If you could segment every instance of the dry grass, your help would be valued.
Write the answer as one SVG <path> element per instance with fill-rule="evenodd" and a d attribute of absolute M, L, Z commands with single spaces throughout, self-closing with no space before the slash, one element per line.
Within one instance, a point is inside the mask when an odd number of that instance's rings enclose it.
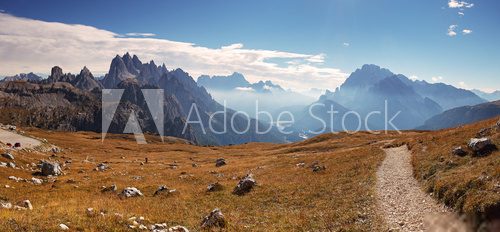
<path fill-rule="evenodd" d="M 500 218 L 500 152 L 496 151 L 484 157 L 477 157 L 472 155 L 472 151 L 468 150 L 468 155 L 463 157 L 457 156 L 452 154 L 452 149 L 458 146 L 462 146 L 462 148 L 467 148 L 467 144 L 470 138 L 474 138 L 480 129 L 493 126 L 500 118 L 496 118 L 475 124 L 457 128 L 427 133 L 421 135 L 405 141 L 410 144 L 413 154 L 413 164 L 416 178 L 422 181 L 427 191 L 431 193 L 447 205 L 455 209 L 456 211 L 475 216 L 477 220 L 491 219 L 493 217 Z M 498 146 L 500 146 L 500 131 L 494 130 L 488 137 Z"/>
<path fill-rule="evenodd" d="M 55 231 L 62 222 L 74 230 L 95 231 L 128 231 L 126 219 L 132 216 L 143 216 L 151 223 L 166 223 L 170 226 L 183 225 L 194 231 L 200 230 L 201 218 L 214 208 L 221 208 L 229 223 L 228 231 L 380 231 L 384 224 L 375 211 L 375 171 L 385 156 L 381 148 L 385 141 L 400 137 L 396 134 L 384 135 L 373 135 L 362 133 L 354 135 L 340 134 L 323 135 L 304 142 L 287 145 L 255 144 L 221 147 L 201 147 L 173 142 L 162 144 L 154 137 L 147 137 L 151 142 L 146 145 L 137 145 L 129 135 L 109 135 L 102 144 L 99 134 L 84 132 L 74 133 L 52 132 L 33 129 L 26 131 L 31 135 L 43 138 L 65 150 L 56 157 L 50 158 L 51 153 L 29 152 L 15 152 L 17 165 L 23 165 L 43 159 L 54 159 L 63 162 L 71 158 L 72 163 L 64 168 L 65 175 L 57 178 L 55 182 L 37 186 L 27 183 L 17 183 L 6 178 L 11 175 L 24 178 L 32 178 L 32 173 L 26 170 L 0 169 L 0 196 L 14 202 L 30 199 L 34 207 L 33 211 L 0 210 L 0 231 L 24 230 L 29 231 Z M 137 187 L 144 193 L 144 197 L 122 200 L 114 194 L 100 194 L 100 186 L 108 186 L 117 183 L 119 190 L 129 186 Z M 253 191 L 244 196 L 236 196 L 231 193 L 239 178 L 249 172 L 255 175 L 258 185 Z M 180 195 L 153 197 L 153 193 L 160 184 L 179 190 Z M 85 215 L 85 209 L 90 207 L 107 212 L 106 216 L 92 218 Z M 218 181 L 226 188 L 221 192 L 206 193 L 206 185 Z M 325 171 L 317 173 L 306 167 L 316 161 L 327 167 Z M 109 162 L 110 169 L 101 173 L 93 170 L 99 162 Z M 214 162 L 218 157 L 224 157 L 229 164 L 216 169 Z M 307 163 L 305 168 L 295 166 L 301 162 Z M 178 169 L 171 169 L 169 165 L 176 162 Z M 123 219 L 115 217 L 114 213 L 123 214 Z M 149 163 L 140 166 L 147 156 Z M 220 173 L 224 176 L 217 176 L 210 171 Z M 7 184 L 15 188 L 2 188 Z M 134 180 L 135 176 L 140 176 L 141 180 Z M 200 167 L 191 167 L 194 162 Z M 66 183 L 73 179 L 76 183 Z"/>

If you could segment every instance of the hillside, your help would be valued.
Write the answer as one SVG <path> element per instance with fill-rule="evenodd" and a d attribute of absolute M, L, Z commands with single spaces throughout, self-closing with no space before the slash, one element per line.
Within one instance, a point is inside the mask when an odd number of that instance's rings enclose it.
<path fill-rule="evenodd" d="M 183 225 L 195 231 L 200 229 L 199 224 L 202 217 L 216 207 L 220 208 L 226 217 L 231 231 L 253 231 L 267 228 L 271 231 L 296 230 L 307 228 L 314 230 L 326 230 L 330 228 L 343 228 L 351 230 L 379 230 L 382 225 L 375 210 L 374 185 L 376 168 L 383 159 L 383 151 L 379 149 L 386 139 L 392 139 L 395 135 L 377 136 L 362 134 L 353 136 L 339 135 L 325 135 L 300 143 L 289 145 L 257 144 L 223 147 L 202 147 L 176 143 L 162 145 L 156 137 L 147 136 L 149 144 L 138 146 L 130 135 L 109 135 L 104 143 L 100 143 L 100 135 L 89 132 L 49 132 L 36 129 L 26 131 L 33 136 L 45 138 L 62 149 L 61 153 L 26 151 L 13 152 L 16 164 L 24 169 L 0 168 L 0 183 L 11 187 L 0 189 L 2 199 L 14 202 L 30 198 L 34 208 L 31 212 L 1 210 L 3 218 L 10 218 L 10 223 L 0 223 L 0 230 L 7 231 L 19 228 L 30 230 L 56 230 L 60 222 L 76 229 L 127 231 L 128 217 L 143 216 L 148 223 L 166 223 L 171 226 Z M 54 178 L 37 177 L 46 181 L 41 185 L 9 180 L 8 175 L 30 179 L 33 173 L 26 165 L 42 159 L 65 163 L 63 170 L 65 175 Z M 253 191 L 244 196 L 237 196 L 230 193 L 240 178 L 249 172 L 253 173 L 258 184 Z M 126 186 L 137 187 L 145 196 L 140 198 L 122 199 L 111 193 L 100 193 L 101 186 L 109 186 L 116 183 L 119 192 Z M 153 193 L 161 184 L 179 190 L 179 195 L 152 197 Z M 224 191 L 210 193 L 206 192 L 207 184 L 218 182 L 224 186 Z M 88 217 L 85 212 L 88 207 L 105 212 L 105 216 Z M 309 166 L 316 163 L 327 168 L 323 171 L 313 172 Z M 105 171 L 95 171 L 96 166 L 104 161 L 110 168 Z M 215 159 L 226 158 L 227 165 L 215 168 Z M 147 157 L 148 162 L 141 165 Z"/>
<path fill-rule="evenodd" d="M 10 151 L 15 157 L 14 161 L 20 169 L 0 168 L 0 185 L 9 187 L 0 189 L 0 196 L 3 201 L 16 202 L 29 199 L 34 207 L 32 211 L 2 211 L 2 218 L 8 218 L 9 223 L 0 223 L 0 231 L 25 230 L 57 230 L 59 224 L 63 223 L 73 229 L 128 231 L 130 217 L 144 217 L 143 224 L 165 223 L 169 226 L 182 225 L 194 231 L 199 231 L 201 218 L 215 208 L 220 208 L 225 216 L 229 231 L 291 231 L 300 230 L 323 231 L 328 230 L 383 231 L 393 227 L 386 224 L 377 204 L 376 173 L 385 156 L 382 147 L 391 147 L 406 143 L 411 148 L 416 176 L 433 195 L 460 212 L 471 213 L 485 217 L 500 200 L 497 189 L 499 158 L 498 151 L 484 158 L 472 157 L 458 157 L 451 155 L 451 149 L 466 142 L 481 128 L 495 122 L 491 120 L 462 128 L 439 132 L 411 132 L 382 134 L 376 135 L 362 132 L 351 135 L 346 133 L 321 135 L 305 141 L 286 145 L 255 143 L 235 146 L 213 147 L 192 146 L 181 140 L 167 139 L 167 143 L 163 143 L 155 136 L 146 136 L 148 145 L 137 145 L 131 135 L 108 135 L 102 144 L 100 134 L 89 132 L 59 132 L 25 128 L 26 133 L 37 138 L 43 138 L 62 149 L 54 153 L 49 150 L 33 149 Z M 64 175 L 55 177 L 35 176 L 37 168 L 31 164 L 40 160 L 51 160 L 63 164 Z M 258 184 L 250 192 L 242 196 L 231 194 L 239 179 L 251 172 Z M 126 187 L 137 187 L 145 196 L 134 198 L 121 198 L 116 195 Z M 161 184 L 178 191 L 164 196 L 152 196 Z M 29 181 L 14 182 L 9 175 L 29 180 L 33 177 L 43 179 L 43 184 L 34 185 Z M 207 193 L 207 185 L 216 182 L 223 186 L 223 190 Z M 109 186 L 116 183 L 117 189 L 116 193 L 101 193 L 101 186 Z M 219 167 L 215 165 L 217 158 L 225 158 L 226 165 Z M 103 172 L 95 169 L 102 162 L 108 167 Z M 97 215 L 88 215 L 87 208 L 92 208 Z M 494 143 L 500 144 L 497 135 L 493 134 Z M 2 162 L 13 162 L 1 157 Z M 456 174 L 465 177 L 456 179 Z M 42 147 L 51 146 L 45 142 Z"/>
<path fill-rule="evenodd" d="M 493 144 L 497 146 L 500 144 L 500 122 L 498 116 L 496 118 L 460 127 L 429 133 L 424 133 L 405 141 L 411 148 L 413 155 L 412 163 L 415 171 L 414 175 L 423 185 L 425 190 L 456 211 L 467 214 L 474 221 L 499 220 L 500 216 L 500 153 L 496 148 L 490 153 L 477 156 L 467 145 L 471 138 L 477 138 L 486 137 L 491 139 Z M 454 154 L 452 150 L 460 146 L 467 153 L 458 155 Z"/>
<path fill-rule="evenodd" d="M 439 129 L 455 127 L 472 123 L 491 118 L 500 115 L 500 101 L 495 101 L 472 106 L 465 106 L 452 109 L 448 110 L 429 119 L 425 121 L 424 125 L 418 127 L 418 129 L 429 130 L 435 130 Z"/>

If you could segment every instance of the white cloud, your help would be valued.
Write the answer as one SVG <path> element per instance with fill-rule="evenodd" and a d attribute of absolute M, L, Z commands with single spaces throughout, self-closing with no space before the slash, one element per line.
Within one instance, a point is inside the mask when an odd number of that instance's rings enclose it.
<path fill-rule="evenodd" d="M 471 8 L 475 5 L 473 3 L 469 3 L 464 1 L 450 0 L 449 0 L 448 5 L 449 8 Z"/>
<path fill-rule="evenodd" d="M 409 79 L 414 81 L 419 79 L 419 77 L 415 75 L 413 75 L 409 77 Z"/>
<path fill-rule="evenodd" d="M 468 86 L 465 82 L 461 81 L 459 83 L 458 81 L 458 85 L 460 88 L 467 89 L 468 89 Z"/>
<path fill-rule="evenodd" d="M 443 80 L 444 78 L 441 76 L 436 76 L 431 78 L 432 82 L 435 82 L 433 83 L 438 82 L 439 82 Z"/>
<path fill-rule="evenodd" d="M 156 34 L 150 33 L 140 33 L 134 32 L 132 33 L 126 33 L 125 36 L 136 37 L 152 37 L 156 36 Z"/>
<path fill-rule="evenodd" d="M 235 89 L 240 91 L 253 92 L 255 91 L 253 88 L 249 87 L 236 87 Z"/>
<path fill-rule="evenodd" d="M 461 11 L 457 13 L 459 14 L 457 15 L 464 16 L 464 12 Z"/>
<path fill-rule="evenodd" d="M 350 45 L 350 43 L 344 42 L 343 45 L 345 47 L 349 47 Z"/>
<path fill-rule="evenodd" d="M 466 29 L 462 30 L 462 33 L 465 35 L 473 33 L 471 32 L 473 31 L 469 29 Z"/>
<path fill-rule="evenodd" d="M 450 25 L 448 29 L 447 35 L 451 37 L 453 37 L 457 35 L 457 32 L 456 34 L 455 29 L 459 26 L 457 25 Z"/>
<path fill-rule="evenodd" d="M 326 57 L 326 55 L 324 54 L 317 54 L 319 55 L 314 55 L 304 59 L 307 61 L 313 63 L 324 63 L 324 61 Z"/>
<path fill-rule="evenodd" d="M 180 67 L 188 72 L 195 78 L 202 74 L 213 75 L 220 75 L 235 72 L 243 73 L 251 81 L 270 80 L 277 84 L 297 90 L 315 87 L 323 87 L 334 88 L 340 85 L 346 78 L 347 74 L 336 68 L 323 66 L 326 54 L 305 54 L 273 50 L 249 49 L 238 43 L 218 48 L 209 48 L 186 42 L 181 42 L 163 39 L 139 37 L 123 37 L 116 33 L 89 26 L 42 21 L 18 17 L 0 13 L 0 53 L 1 75 L 12 75 L 22 72 L 49 73 L 51 67 L 57 65 L 61 66 L 65 72 L 79 72 L 84 65 L 97 75 L 101 75 L 107 72 L 112 58 L 117 54 L 128 52 L 135 54 L 145 62 L 153 59 L 157 64 L 165 63 L 169 69 Z M 274 62 L 276 58 L 284 61 L 284 66 Z M 285 62 L 293 60 L 297 61 L 293 63 Z"/>

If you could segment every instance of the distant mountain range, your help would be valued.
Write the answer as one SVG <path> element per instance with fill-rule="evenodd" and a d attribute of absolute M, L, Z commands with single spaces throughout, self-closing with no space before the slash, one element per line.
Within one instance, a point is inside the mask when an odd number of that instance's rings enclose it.
<path fill-rule="evenodd" d="M 214 91 L 247 91 L 261 93 L 272 93 L 283 92 L 285 91 L 281 86 L 274 84 L 269 80 L 265 81 L 260 81 L 256 83 L 252 83 L 248 82 L 242 74 L 236 72 L 228 76 L 212 76 L 204 75 L 200 76 L 197 80 L 198 85 L 204 87 L 209 90 Z"/>
<path fill-rule="evenodd" d="M 141 88 L 159 88 L 164 90 L 165 135 L 180 137 L 202 144 L 236 144 L 250 142 L 284 142 L 285 138 L 273 128 L 268 134 L 257 134 L 255 128 L 267 128 L 267 125 L 252 119 L 248 119 L 241 115 L 234 115 L 234 110 L 228 109 L 226 119 L 221 115 L 214 116 L 214 121 L 209 125 L 209 117 L 215 112 L 223 110 L 223 106 L 216 102 L 203 87 L 199 87 L 189 74 L 180 69 L 168 70 L 165 65 L 157 66 L 154 62 L 142 63 L 137 56 L 131 56 L 127 53 L 123 56 L 116 56 L 111 62 L 108 74 L 100 81 L 95 79 L 89 70 L 85 66 L 78 75 L 66 74 L 57 66 L 53 68 L 49 77 L 42 80 L 38 79 L 33 82 L 20 82 L 4 81 L 0 83 L 0 107 L 5 114 L 0 118 L 1 122 L 52 129 L 69 130 L 82 130 L 101 131 L 101 88 L 116 88 L 125 89 L 122 99 L 124 103 L 120 105 L 110 127 L 110 132 L 121 133 L 131 112 L 134 111 L 138 116 L 139 123 L 144 130 L 154 133 L 158 133 L 147 105 L 141 93 Z M 181 133 L 193 104 L 196 104 L 203 127 L 199 124 L 190 124 L 186 133 Z M 229 118 L 233 120 L 235 127 L 241 130 L 249 125 L 249 132 L 241 135 L 231 130 L 222 134 L 216 133 L 210 130 L 210 126 L 217 131 L 222 131 L 225 125 L 230 126 Z M 198 120 L 197 116 L 189 120 Z"/>
<path fill-rule="evenodd" d="M 4 78 L 1 80 L 0 81 L 22 81 L 20 80 L 29 81 L 38 81 L 42 79 L 43 78 L 37 75 L 32 72 L 29 73 L 24 73 L 18 74 L 14 76 L 8 76 Z"/>
<path fill-rule="evenodd" d="M 456 127 L 495 117 L 500 115 L 500 101 L 494 101 L 480 104 L 473 106 L 464 106 L 448 110 L 440 114 L 436 115 L 429 119 L 425 121 L 423 126 L 418 127 L 418 129 L 427 130 L 433 130 Z"/>
<path fill-rule="evenodd" d="M 488 101 L 495 101 L 500 100 L 500 91 L 496 91 L 489 93 L 480 90 L 474 89 L 472 90 L 470 90 L 480 97 Z"/>
<path fill-rule="evenodd" d="M 219 103 L 226 103 L 229 108 L 245 112 L 252 117 L 256 117 L 256 107 L 258 106 L 259 111 L 264 111 L 269 112 L 276 119 L 283 107 L 300 106 L 305 107 L 316 100 L 313 98 L 290 90 L 286 90 L 280 86 L 268 80 L 251 83 L 241 74 L 236 72 L 228 76 L 211 76 L 203 75 L 198 78 L 197 82 L 199 86 L 203 86 Z M 264 121 L 271 121 L 267 116 L 259 118 Z"/>
<path fill-rule="evenodd" d="M 421 125 L 429 118 L 445 110 L 461 106 L 470 105 L 475 105 L 486 101 L 470 91 L 439 83 L 434 84 L 423 81 L 413 81 L 401 74 L 396 75 L 389 70 L 375 65 L 365 65 L 360 69 L 358 69 L 352 73 L 342 85 L 333 92 L 327 91 L 323 97 L 333 101 L 350 110 L 358 112 L 362 118 L 366 118 L 371 112 L 385 112 L 386 102 L 389 119 L 398 112 L 400 112 L 398 116 L 393 121 L 398 129 L 412 129 Z M 384 129 L 386 120 L 384 115 L 379 114 L 370 117 L 370 121 L 374 127 L 369 129 Z"/>
<path fill-rule="evenodd" d="M 482 98 L 473 92 L 441 83 L 430 83 L 423 81 L 414 81 L 401 74 L 395 74 L 388 70 L 375 65 L 364 65 L 352 73 L 343 84 L 332 92 L 327 90 L 318 100 L 284 88 L 270 81 L 251 83 L 240 73 L 234 73 L 228 76 L 200 76 L 196 83 L 190 75 L 181 69 L 168 70 L 165 64 L 157 65 L 152 61 L 143 64 L 137 56 L 127 53 L 122 56 L 118 55 L 112 59 L 108 73 L 101 79 L 96 79 L 87 67 L 83 67 L 79 74 L 64 73 L 59 66 L 52 67 L 50 76 L 45 79 L 32 73 L 15 75 L 0 81 L 0 122 L 58 130 L 74 131 L 85 130 L 100 132 L 102 115 L 101 96 L 102 89 L 124 88 L 125 92 L 108 131 L 121 134 L 131 113 L 135 113 L 142 129 L 147 132 L 159 133 L 140 89 L 162 89 L 164 93 L 164 135 L 183 138 L 201 144 L 225 145 L 252 142 L 282 142 L 295 141 L 311 136 L 322 129 L 337 131 L 346 130 L 386 130 L 386 121 L 397 115 L 392 122 L 395 126 L 387 129 L 435 129 L 450 127 L 479 120 L 498 115 L 498 102 L 482 104 L 494 96 L 476 91 Z M 285 136 L 277 130 L 283 126 L 275 124 L 276 117 L 284 110 L 293 113 L 295 124 L 286 126 L 294 133 Z M 190 123 L 186 128 L 186 132 L 182 133 L 186 121 L 198 119 L 188 117 L 194 103 L 197 107 L 202 125 Z M 211 130 L 222 131 L 225 125 L 230 127 L 231 121 L 233 126 L 240 131 L 248 126 L 248 132 L 242 135 L 230 129 L 225 133 L 217 133 Z M 255 128 L 266 128 L 271 125 L 271 119 L 273 124 L 269 133 L 259 134 Z M 227 118 L 213 113 L 224 110 L 224 103 L 227 107 Z M 263 114 L 256 120 L 258 112 L 269 111 L 271 118 Z M 213 115 L 215 120 L 209 126 L 209 118 Z"/>

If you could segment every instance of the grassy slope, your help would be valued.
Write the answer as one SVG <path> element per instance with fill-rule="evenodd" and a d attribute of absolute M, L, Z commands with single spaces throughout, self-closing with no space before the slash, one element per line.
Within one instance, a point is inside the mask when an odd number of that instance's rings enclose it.
<path fill-rule="evenodd" d="M 440 200 L 457 211 L 472 215 L 483 215 L 487 214 L 492 215 L 494 210 L 498 213 L 500 205 L 500 152 L 496 151 L 485 157 L 474 157 L 471 155 L 472 151 L 468 150 L 469 154 L 464 157 L 455 156 L 451 152 L 454 147 L 461 146 L 467 149 L 467 144 L 470 138 L 474 138 L 480 129 L 493 126 L 499 120 L 497 118 L 457 128 L 428 133 L 417 136 L 412 139 L 408 140 L 413 153 L 413 164 L 416 178 L 420 180 L 428 191 L 432 193 Z M 495 131 L 489 136 L 500 149 L 500 131 Z"/>
<path fill-rule="evenodd" d="M 370 135 L 362 133 L 355 135 L 323 135 L 304 142 L 287 145 L 254 144 L 226 147 L 200 147 L 183 144 L 161 144 L 155 141 L 147 145 L 138 146 L 127 136 L 109 136 L 102 144 L 98 133 L 70 133 L 29 130 L 30 135 L 45 138 L 64 149 L 55 159 L 61 162 L 71 158 L 73 163 L 65 168 L 66 175 L 59 177 L 56 182 L 36 186 L 26 183 L 16 183 L 6 178 L 11 175 L 31 179 L 31 171 L 0 168 L 0 196 L 14 202 L 30 199 L 34 207 L 33 211 L 0 210 L 0 231 L 8 231 L 20 228 L 32 231 L 56 230 L 58 224 L 63 223 L 74 229 L 86 229 L 90 231 L 118 231 L 127 230 L 126 218 L 133 216 L 143 216 L 151 223 L 167 222 L 170 226 L 183 225 L 192 230 L 199 230 L 200 219 L 214 208 L 219 207 L 227 217 L 230 231 L 336 231 L 340 229 L 351 231 L 367 231 L 380 230 L 383 224 L 375 211 L 375 173 L 384 156 L 381 148 L 383 141 L 399 137 L 395 135 Z M 100 187 L 104 185 L 108 186 L 117 183 L 119 190 L 127 186 L 138 187 L 146 197 L 121 200 L 116 195 L 99 193 Z M 259 185 L 248 195 L 240 197 L 230 194 L 237 182 L 237 178 L 244 176 L 247 172 L 253 172 Z M 49 158 L 50 153 L 16 152 L 16 162 L 21 165 Z M 151 197 L 158 185 L 165 185 L 180 190 L 179 196 L 163 197 Z M 323 173 L 313 173 L 310 168 L 295 167 L 297 163 L 304 162 L 308 165 L 317 160 L 328 168 Z M 217 180 L 225 186 L 224 192 L 205 193 L 206 186 Z M 108 212 L 106 217 L 88 218 L 84 210 L 90 207 Z M 108 161 L 111 169 L 104 172 L 93 171 L 97 163 Z M 214 166 L 215 158 L 225 157 L 229 165 L 218 168 Z M 168 165 L 175 162 L 179 165 L 179 169 L 170 169 Z M 113 213 L 123 214 L 125 219 L 117 219 Z M 140 166 L 145 157 L 149 157 L 149 163 Z M 211 171 L 222 173 L 224 177 L 216 177 Z M 182 172 L 193 175 L 181 179 Z M 193 168 L 191 163 L 197 163 L 201 167 Z M 142 180 L 134 180 L 133 176 L 141 176 Z M 7 184 L 16 188 L 2 188 Z M 67 183 L 71 178 L 76 184 Z M 87 158 L 92 162 L 83 162 Z"/>

